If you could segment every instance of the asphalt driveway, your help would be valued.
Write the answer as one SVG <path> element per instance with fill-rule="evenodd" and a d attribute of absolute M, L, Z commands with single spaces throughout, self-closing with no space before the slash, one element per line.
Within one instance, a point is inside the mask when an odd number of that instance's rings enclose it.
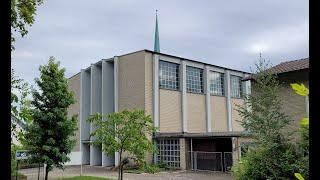
<path fill-rule="evenodd" d="M 129 180 L 231 180 L 233 179 L 231 175 L 226 173 L 211 172 L 203 171 L 174 171 L 172 172 L 161 172 L 154 174 L 144 174 L 124 173 L 124 179 Z M 107 167 L 91 166 L 83 166 L 82 174 L 86 176 L 108 177 L 109 178 L 117 179 L 117 172 L 109 170 Z M 63 177 L 79 176 L 81 170 L 80 166 L 66 166 L 65 170 L 63 171 L 59 169 L 55 169 L 49 173 L 49 179 L 55 179 Z M 37 180 L 38 168 L 32 168 L 30 169 L 23 169 L 18 171 L 28 176 L 28 180 Z M 43 172 L 41 172 L 41 173 L 43 177 Z"/>

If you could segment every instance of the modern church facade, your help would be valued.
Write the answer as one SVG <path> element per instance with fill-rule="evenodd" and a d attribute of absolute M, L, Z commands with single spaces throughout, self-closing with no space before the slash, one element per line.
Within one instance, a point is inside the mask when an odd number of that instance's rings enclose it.
<path fill-rule="evenodd" d="M 238 105 L 244 105 L 243 95 L 251 92 L 250 81 L 242 81 L 242 79 L 250 75 L 249 73 L 217 66 L 168 54 L 160 53 L 160 47 L 158 29 L 158 20 L 156 17 L 156 27 L 154 51 L 143 50 L 98 61 L 80 72 L 69 78 L 69 89 L 74 92 L 77 102 L 69 107 L 68 115 L 78 114 L 77 144 L 70 155 L 71 160 L 70 164 L 84 164 L 102 166 L 117 166 L 119 162 L 118 154 L 107 156 L 101 151 L 102 147 L 95 147 L 89 143 L 95 139 L 89 135 L 95 129 L 87 120 L 90 114 L 98 112 L 104 114 L 116 112 L 126 109 L 142 109 L 153 118 L 154 126 L 158 129 L 152 138 L 159 151 L 159 154 L 149 154 L 146 158 L 148 163 L 163 161 L 173 168 L 203 170 L 226 171 L 241 157 L 241 145 L 250 141 L 240 124 L 241 118 L 236 109 Z"/>
<path fill-rule="evenodd" d="M 240 144 L 246 140 L 244 131 L 239 122 L 241 118 L 236 110 L 236 105 L 244 105 L 243 95 L 250 93 L 250 81 L 240 81 L 250 74 L 246 72 L 225 68 L 179 57 L 147 50 L 143 50 L 107 59 L 103 59 L 69 78 L 69 89 L 74 92 L 77 102 L 69 108 L 69 115 L 79 114 L 78 123 L 77 144 L 70 156 L 71 160 L 70 164 L 86 164 L 104 166 L 113 166 L 118 164 L 116 152 L 114 156 L 106 156 L 99 147 L 94 147 L 88 143 L 93 140 L 89 135 L 94 129 L 87 121 L 89 115 L 96 112 L 104 114 L 120 111 L 124 109 L 142 109 L 153 118 L 154 126 L 158 127 L 158 131 L 152 137 L 160 152 L 158 155 L 150 155 L 147 159 L 149 163 L 162 160 L 167 162 L 170 166 L 183 169 L 206 169 L 211 170 L 211 165 L 218 169 L 224 168 L 240 158 Z"/>

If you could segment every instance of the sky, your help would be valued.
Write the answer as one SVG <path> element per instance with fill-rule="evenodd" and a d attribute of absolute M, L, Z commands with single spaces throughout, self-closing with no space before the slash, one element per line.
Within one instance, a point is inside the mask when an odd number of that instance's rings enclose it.
<path fill-rule="evenodd" d="M 309 57 L 309 2 L 305 0 L 229 0 L 225 1 L 205 0 L 200 1 L 182 0 L 102 0 L 87 1 L 73 0 L 44 0 L 43 4 L 38 7 L 35 23 L 28 28 L 29 32 L 24 38 L 17 36 L 15 45 L 16 49 L 12 54 L 12 67 L 17 75 L 34 85 L 34 78 L 39 76 L 39 66 L 46 64 L 50 56 L 54 56 L 66 70 L 66 77 L 70 77 L 81 70 L 102 59 L 124 54 L 143 49 L 153 50 L 155 23 L 155 12 L 158 8 L 159 33 L 161 52 L 169 54 L 216 65 L 250 72 L 259 58 L 260 51 L 263 58 L 269 61 L 274 65 L 284 61 L 293 60 Z"/>

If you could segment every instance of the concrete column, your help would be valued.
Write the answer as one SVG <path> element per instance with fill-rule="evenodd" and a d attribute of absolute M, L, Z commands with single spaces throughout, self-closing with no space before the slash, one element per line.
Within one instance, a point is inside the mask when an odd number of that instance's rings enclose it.
<path fill-rule="evenodd" d="M 160 123 L 159 120 L 159 55 L 155 54 L 153 54 L 153 114 L 154 126 L 157 128 L 159 128 Z"/>
<path fill-rule="evenodd" d="M 180 138 L 179 140 L 180 148 L 180 168 L 183 170 L 187 169 L 186 168 L 187 163 L 186 158 L 186 140 L 184 138 Z"/>
<path fill-rule="evenodd" d="M 252 81 L 248 80 L 243 82 L 244 86 L 244 90 L 245 88 L 244 92 L 246 96 L 250 95 L 251 93 L 251 82 Z M 251 109 L 248 105 L 247 103 L 246 106 L 246 107 L 248 111 L 251 111 Z M 243 77 L 247 77 L 250 75 L 248 74 L 247 74 Z"/>
<path fill-rule="evenodd" d="M 232 156 L 233 164 L 237 163 L 240 159 L 240 155 L 239 146 L 238 138 L 236 137 L 232 137 Z"/>
<path fill-rule="evenodd" d="M 119 68 L 119 60 L 117 56 L 115 56 L 114 59 L 114 112 L 118 112 L 119 109 L 117 108 L 119 107 L 118 104 L 118 97 L 119 99 L 118 92 L 118 80 L 119 74 L 118 76 L 119 72 L 118 74 Z M 119 161 L 119 153 L 117 152 L 115 152 L 115 166 L 118 166 L 120 164 Z"/>
<path fill-rule="evenodd" d="M 91 77 L 90 71 L 82 70 L 81 69 L 81 73 L 80 88 L 81 88 L 80 95 L 80 142 L 81 160 L 82 164 L 89 164 L 90 162 L 90 152 L 88 148 L 88 142 L 84 143 L 85 141 L 89 141 L 90 128 L 90 124 L 87 120 L 90 114 L 91 88 Z"/>
<path fill-rule="evenodd" d="M 102 114 L 105 115 L 109 114 L 114 112 L 114 70 L 113 64 L 104 60 L 102 60 Z M 114 165 L 114 155 L 110 156 L 106 155 L 102 150 L 102 166 L 110 166 Z M 103 119 L 106 120 L 108 119 Z"/>
<path fill-rule="evenodd" d="M 230 71 L 228 70 L 226 70 L 225 76 L 226 82 L 225 80 L 226 88 L 227 105 L 227 118 L 228 122 L 227 127 L 228 127 L 228 131 L 232 131 L 233 130 L 232 127 L 232 111 L 231 94 L 231 88 L 230 75 Z"/>
<path fill-rule="evenodd" d="M 204 82 L 205 82 L 204 86 L 206 95 L 206 110 L 207 126 L 207 132 L 212 132 L 211 109 L 211 103 L 210 86 L 210 71 L 208 66 L 206 64 L 205 69 Z"/>
<path fill-rule="evenodd" d="M 102 96 L 101 98 L 102 92 L 102 88 L 101 84 L 102 80 L 101 68 L 97 65 L 92 64 L 91 67 L 91 107 L 90 105 L 91 113 L 89 114 L 100 113 L 101 115 L 102 109 L 101 107 L 102 103 Z M 98 147 L 91 144 L 90 147 L 90 165 L 101 165 L 102 161 L 102 158 L 101 147 Z M 90 126 L 90 133 L 94 132 L 95 131 L 97 127 L 92 124 Z M 95 141 L 96 137 L 90 137 L 90 141 Z"/>
<path fill-rule="evenodd" d="M 186 62 L 184 61 L 182 61 L 180 67 L 180 75 L 181 79 L 180 81 L 182 94 L 181 98 L 182 108 L 182 128 L 183 132 L 188 132 L 187 119 L 187 93 L 186 76 Z"/>

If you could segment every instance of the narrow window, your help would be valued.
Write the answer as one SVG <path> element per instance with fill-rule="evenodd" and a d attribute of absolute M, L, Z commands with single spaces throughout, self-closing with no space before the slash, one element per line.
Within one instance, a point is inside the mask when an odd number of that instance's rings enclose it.
<path fill-rule="evenodd" d="M 179 64 L 172 63 L 164 61 L 159 61 L 159 84 L 160 88 L 170 89 L 177 90 L 179 89 Z"/>
<path fill-rule="evenodd" d="M 222 73 L 214 72 L 210 72 L 209 76 L 210 84 L 210 93 L 213 95 L 218 95 L 223 96 L 224 94 L 224 74 Z"/>
<path fill-rule="evenodd" d="M 187 66 L 186 70 L 187 82 L 187 91 L 190 92 L 199 93 L 203 93 L 203 69 L 201 69 L 193 67 Z"/>
<path fill-rule="evenodd" d="M 167 164 L 167 165 L 171 167 L 178 168 L 180 167 L 180 151 L 179 140 L 177 139 L 160 139 L 158 140 L 157 141 L 157 147 L 159 152 L 157 155 L 157 162 L 163 162 Z"/>
<path fill-rule="evenodd" d="M 231 97 L 240 98 L 241 98 L 242 94 L 242 86 L 241 77 L 237 76 L 230 75 L 232 76 L 230 76 L 231 86 Z"/>

